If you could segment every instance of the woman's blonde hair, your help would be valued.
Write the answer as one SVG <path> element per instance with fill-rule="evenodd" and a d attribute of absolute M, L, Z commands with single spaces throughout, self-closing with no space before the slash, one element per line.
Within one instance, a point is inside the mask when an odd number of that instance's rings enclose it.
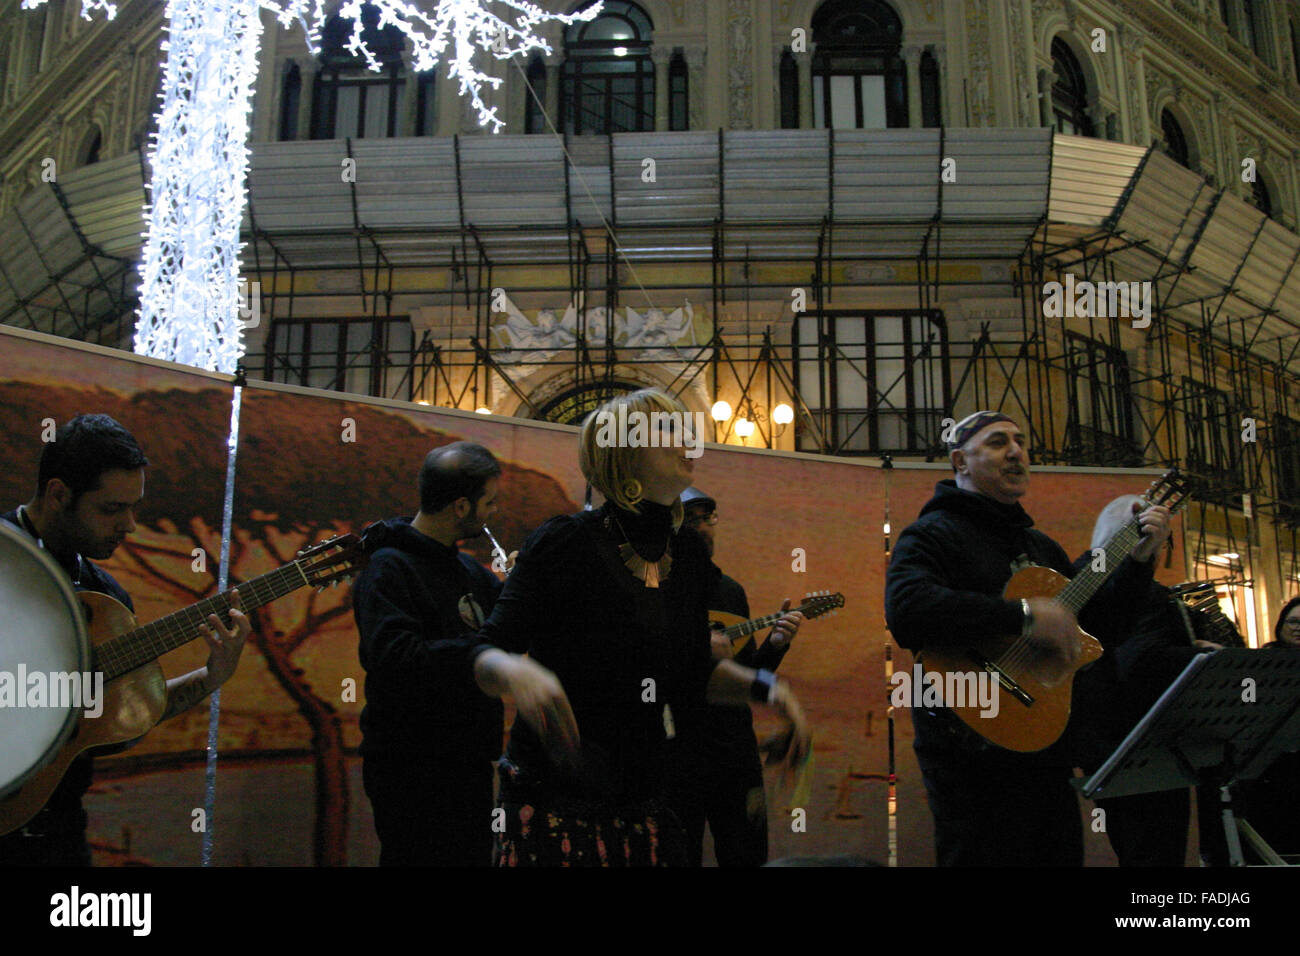
<path fill-rule="evenodd" d="M 579 466 L 586 480 L 608 500 L 623 509 L 638 512 L 640 497 L 633 494 L 637 485 L 634 464 L 638 449 L 622 442 L 602 443 L 597 440 L 604 424 L 617 419 L 620 407 L 626 408 L 626 416 L 649 417 L 652 413 L 667 414 L 689 427 L 690 414 L 676 398 L 656 389 L 642 389 L 612 399 L 588 415 L 583 424 L 580 437 Z M 684 518 L 683 506 L 679 496 L 671 508 L 674 529 L 679 528 Z"/>

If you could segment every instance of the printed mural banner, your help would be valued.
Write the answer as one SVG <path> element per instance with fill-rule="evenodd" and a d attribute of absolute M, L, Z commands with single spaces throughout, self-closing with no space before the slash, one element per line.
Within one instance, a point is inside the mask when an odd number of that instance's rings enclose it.
<path fill-rule="evenodd" d="M 889 687 L 885 678 L 886 631 L 882 611 L 888 517 L 893 541 L 951 471 L 946 464 L 893 464 L 711 445 L 695 465 L 696 485 L 718 501 L 716 564 L 745 587 L 755 617 L 820 589 L 844 594 L 844 609 L 804 625 L 780 669 L 802 701 L 814 732 L 815 763 L 800 806 L 791 806 L 792 782 L 769 770 L 767 793 L 772 858 L 845 855 L 889 861 Z M 577 428 L 254 382 L 243 390 L 233 492 L 230 580 L 233 586 L 289 562 L 302 547 L 417 508 L 416 475 L 428 450 L 457 439 L 481 442 L 501 460 L 504 469 L 494 533 L 508 553 L 519 548 L 530 531 L 552 515 L 581 510 L 586 488 L 577 466 Z M 217 865 L 374 865 L 379 855 L 357 757 L 364 682 L 348 585 L 319 592 L 304 588 L 252 612 L 254 629 L 238 671 L 221 692 L 212 840 Z M 142 624 L 216 593 L 233 385 L 229 378 L 28 332 L 0 328 L 0 438 L 8 467 L 0 473 L 0 501 L 5 511 L 33 496 L 43 423 L 83 412 L 110 413 L 135 434 L 151 462 L 137 532 L 104 565 L 132 595 Z M 196 865 L 203 842 L 194 811 L 204 806 L 209 710 L 204 705 L 160 725 L 128 751 L 96 760 L 95 784 L 87 800 L 95 864 Z M 1096 513 L 1114 496 L 1146 489 L 1153 473 L 1039 468 L 1023 504 L 1039 526 L 1074 556 L 1087 550 Z M 933 864 L 931 819 L 912 751 L 909 715 L 894 714 L 898 865 Z M 198 640 L 161 661 L 169 677 L 200 666 L 207 654 Z M 1114 862 L 1103 835 L 1085 828 L 1089 863 Z M 1184 580 L 1179 547 L 1173 565 L 1157 572 L 1165 584 Z M 465 545 L 485 566 L 492 564 L 489 543 L 481 537 Z M 778 725 L 756 710 L 758 737 Z M 910 654 L 894 648 L 894 668 L 910 669 Z"/>

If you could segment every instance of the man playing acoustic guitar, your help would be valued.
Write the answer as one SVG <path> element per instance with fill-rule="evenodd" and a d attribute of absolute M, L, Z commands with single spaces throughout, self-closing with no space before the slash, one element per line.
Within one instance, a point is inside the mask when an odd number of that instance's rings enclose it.
<path fill-rule="evenodd" d="M 982 410 L 958 422 L 947 447 L 956 478 L 942 481 L 918 518 L 899 538 L 886 577 L 885 611 L 889 628 L 901 645 L 915 652 L 946 650 L 993 638 L 1020 634 L 1017 654 L 1037 657 L 1058 683 L 1072 676 L 1081 651 L 1077 620 L 1071 610 L 1051 598 L 1006 599 L 1002 593 L 1013 573 L 1028 565 L 1047 566 L 1070 578 L 1074 573 L 1070 559 L 1057 543 L 1038 530 L 1018 502 L 1028 489 L 1030 468 L 1026 435 L 1006 414 Z M 1083 865 L 1083 839 L 1079 803 L 1069 782 L 1075 762 L 1065 739 L 1035 752 L 1017 752 L 990 744 L 943 709 L 913 708 L 914 744 L 935 823 L 936 858 L 939 865 Z M 1152 580 L 1152 557 L 1169 536 L 1169 510 L 1155 505 L 1138 516 L 1143 538 L 1096 594 L 1096 600 L 1134 609 Z M 972 658 L 971 671 L 981 669 Z"/>
<path fill-rule="evenodd" d="M 79 415 L 62 426 L 41 454 L 36 495 L 30 502 L 0 517 L 36 539 L 65 571 L 76 590 L 103 593 L 134 609 L 126 590 L 90 559 L 106 560 L 135 528 L 134 512 L 143 498 L 146 458 L 129 431 L 107 415 Z M 93 759 L 89 752 L 76 759 L 43 808 L 28 824 L 0 837 L 0 865 L 91 865 L 82 798 L 91 783 Z M 207 666 L 168 681 L 164 720 L 183 712 L 210 695 L 233 674 L 251 625 L 239 609 L 231 609 L 229 628 L 214 614 L 199 632 L 211 649 Z"/>

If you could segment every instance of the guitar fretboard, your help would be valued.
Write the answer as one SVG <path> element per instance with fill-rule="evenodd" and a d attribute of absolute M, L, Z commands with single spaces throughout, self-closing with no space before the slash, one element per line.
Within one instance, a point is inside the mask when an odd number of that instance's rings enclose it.
<path fill-rule="evenodd" d="M 1142 536 L 1138 519 L 1134 517 L 1111 537 L 1103 549 L 1104 555 L 1103 570 L 1093 570 L 1092 561 L 1068 583 L 1056 598 L 1057 602 L 1064 605 L 1077 615 L 1122 562 L 1137 546 Z"/>
<path fill-rule="evenodd" d="M 733 641 L 749 636 L 779 621 L 785 612 L 781 612 L 745 621 L 725 628 L 724 632 L 727 638 Z M 804 610 L 800 608 L 794 610 Z"/>
<path fill-rule="evenodd" d="M 106 681 L 131 671 L 199 637 L 199 626 L 206 626 L 208 615 L 216 614 L 228 624 L 227 612 L 231 609 L 231 589 L 116 637 L 94 649 L 94 669 L 103 672 Z M 277 599 L 309 583 L 299 561 L 295 561 L 237 586 L 241 607 L 247 612 Z"/>

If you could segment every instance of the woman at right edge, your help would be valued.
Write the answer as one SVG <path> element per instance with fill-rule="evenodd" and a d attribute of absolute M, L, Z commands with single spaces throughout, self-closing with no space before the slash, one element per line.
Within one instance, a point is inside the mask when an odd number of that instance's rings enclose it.
<path fill-rule="evenodd" d="M 600 509 L 547 520 L 526 542 L 474 650 L 474 676 L 486 694 L 513 697 L 518 711 L 502 767 L 499 804 L 505 809 L 504 833 L 498 833 L 497 864 L 503 866 L 671 866 L 685 863 L 684 834 L 662 799 L 669 778 L 670 738 L 707 703 L 745 706 L 752 700 L 768 705 L 788 720 L 784 757 L 796 767 L 809 753 L 809 738 L 799 704 L 787 684 L 770 673 L 711 658 L 707 610 L 711 566 L 702 538 L 683 526 L 679 494 L 691 485 L 693 466 L 682 435 L 666 425 L 656 447 L 603 446 L 597 439 L 602 415 L 626 407 L 629 422 L 653 412 L 678 413 L 665 420 L 690 421 L 682 405 L 662 392 L 644 390 L 613 399 L 587 418 L 580 437 L 579 464 L 587 481 L 607 499 Z"/>

